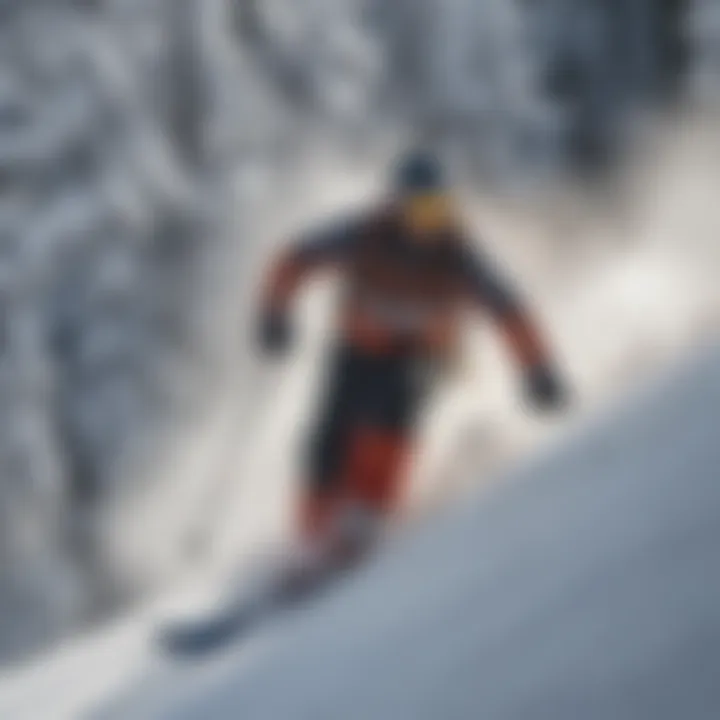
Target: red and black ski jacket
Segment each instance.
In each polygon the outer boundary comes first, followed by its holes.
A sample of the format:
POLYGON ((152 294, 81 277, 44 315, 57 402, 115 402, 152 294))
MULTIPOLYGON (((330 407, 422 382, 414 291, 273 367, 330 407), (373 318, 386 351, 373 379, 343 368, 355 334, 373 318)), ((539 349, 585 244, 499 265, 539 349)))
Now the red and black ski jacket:
POLYGON ((391 210, 381 210, 346 220, 300 239, 281 254, 272 265, 263 294, 263 312, 286 313, 298 289, 307 278, 318 271, 333 269, 340 276, 343 287, 338 330, 346 343, 371 353, 424 353, 443 352, 455 342, 459 323, 466 309, 471 308, 486 312, 495 320, 518 361, 526 368, 544 364, 548 358, 541 337, 525 308, 509 284, 461 231, 451 230, 429 242, 410 237, 396 214, 391 210))

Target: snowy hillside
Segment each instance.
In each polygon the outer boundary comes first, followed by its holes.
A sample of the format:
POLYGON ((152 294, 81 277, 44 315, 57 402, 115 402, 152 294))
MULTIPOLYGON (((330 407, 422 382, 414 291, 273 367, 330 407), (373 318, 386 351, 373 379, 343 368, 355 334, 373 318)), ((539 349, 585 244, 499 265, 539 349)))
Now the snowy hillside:
POLYGON ((33 667, 7 677, 0 687, 0 716, 17 719, 100 718, 104 720, 234 718, 253 720, 340 718, 410 720, 519 719, 710 720, 720 713, 720 693, 716 681, 720 663, 720 579, 716 559, 720 513, 718 423, 720 419, 720 353, 716 348, 701 355, 637 399, 528 464, 499 489, 448 512, 397 540, 387 554, 309 612, 286 620, 274 631, 203 666, 172 666, 153 654, 149 640, 156 608, 55 653, 33 667))
POLYGON ((716 440, 720 412, 720 354, 716 350, 666 381, 661 390, 521 472, 509 487, 448 515, 414 536, 404 538, 385 557, 306 616, 288 621, 275 638, 236 652, 212 669, 154 671, 111 712, 91 717, 189 720, 235 718, 258 720, 334 718, 412 720, 527 719, 708 720, 720 714, 720 634, 720 574, 716 559, 720 521, 720 448, 716 440))

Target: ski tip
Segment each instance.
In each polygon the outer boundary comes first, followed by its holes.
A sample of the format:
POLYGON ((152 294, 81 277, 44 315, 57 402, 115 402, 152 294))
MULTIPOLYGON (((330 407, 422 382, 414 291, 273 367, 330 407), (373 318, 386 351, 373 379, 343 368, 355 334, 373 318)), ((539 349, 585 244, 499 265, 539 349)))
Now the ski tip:
POLYGON ((156 635, 156 645, 164 655, 173 659, 199 659, 224 648, 232 642, 238 631, 238 623, 235 618, 221 618, 204 622, 170 625, 159 629, 156 635))

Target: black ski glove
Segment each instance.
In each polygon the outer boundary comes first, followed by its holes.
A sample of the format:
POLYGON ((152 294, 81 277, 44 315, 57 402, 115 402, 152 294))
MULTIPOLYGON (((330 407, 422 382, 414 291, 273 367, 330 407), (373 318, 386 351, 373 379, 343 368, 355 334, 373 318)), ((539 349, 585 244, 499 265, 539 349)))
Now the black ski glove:
POLYGON ((285 354, 289 350, 293 343, 293 336, 291 323, 285 314, 271 311, 263 315, 260 322, 258 342, 261 350, 264 354, 272 356, 280 356, 285 354))
POLYGON ((525 380, 525 399, 533 407, 542 411, 562 410, 566 408, 569 402, 568 393, 557 374, 551 367, 544 365, 538 365, 528 370, 525 380))

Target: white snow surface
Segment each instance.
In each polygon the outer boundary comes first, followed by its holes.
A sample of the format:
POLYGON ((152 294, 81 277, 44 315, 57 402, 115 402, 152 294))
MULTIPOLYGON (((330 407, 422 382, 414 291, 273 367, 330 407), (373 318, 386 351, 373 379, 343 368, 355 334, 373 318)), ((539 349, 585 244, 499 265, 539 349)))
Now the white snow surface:
POLYGON ((308 611, 284 619, 274 627, 202 665, 175 665, 156 655, 151 642, 156 606, 0 682, 0 718, 196 719, 291 720, 319 719, 456 720, 483 718, 490 720, 709 719, 720 717, 720 576, 717 554, 720 519, 720 350, 710 349, 669 375, 656 387, 548 449, 494 489, 399 535, 383 555, 308 611))

